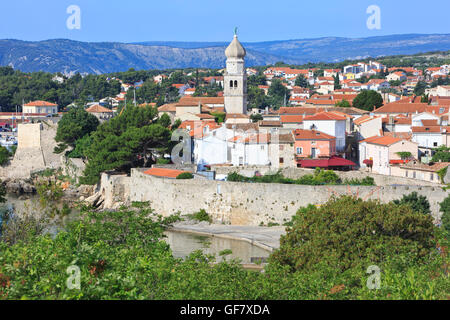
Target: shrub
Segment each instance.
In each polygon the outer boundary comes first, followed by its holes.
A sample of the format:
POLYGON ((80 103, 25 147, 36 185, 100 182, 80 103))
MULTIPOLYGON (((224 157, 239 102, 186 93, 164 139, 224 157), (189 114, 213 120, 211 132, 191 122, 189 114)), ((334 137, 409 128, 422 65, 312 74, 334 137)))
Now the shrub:
POLYGON ((212 219, 204 209, 199 210, 201 211, 195 213, 191 215, 188 216, 194 220, 199 221, 201 222, 204 221, 211 223, 212 223, 212 219))
POLYGON ((298 212, 293 220, 293 225, 287 229, 287 234, 280 239, 280 248, 274 252, 271 258, 272 263, 277 263, 290 266, 291 271, 302 270, 315 270, 318 264, 322 263, 342 271, 352 268, 387 262, 388 258, 401 254, 405 254, 413 261, 424 261, 430 254, 435 247, 432 239, 434 230, 431 216, 422 214, 405 205, 381 204, 376 201, 364 201, 347 195, 340 198, 333 198, 319 208, 311 206, 298 212))
POLYGON ((450 235, 450 196, 448 196, 448 197, 444 199, 444 201, 440 203, 440 211, 443 213, 441 219, 442 224, 442 228, 445 230, 448 235, 450 235))
POLYGON ((424 196, 420 196, 415 192, 410 193, 412 194, 407 195, 403 195, 402 199, 393 201, 395 204, 400 205, 406 204, 410 206, 414 211, 423 213, 424 214, 430 214, 431 212, 430 208, 430 204, 426 197, 424 196))
POLYGON ((365 178, 361 179, 354 178, 350 179, 346 179, 344 182, 344 184, 351 185, 370 186, 376 186, 375 181, 373 177, 366 176, 365 178))
POLYGON ((11 157, 11 154, 8 149, 2 146, 0 146, 0 165, 4 165, 8 162, 10 157, 11 157))
POLYGON ((193 179, 194 177, 192 173, 188 172, 184 172, 182 173, 176 177, 176 179, 185 180, 189 179, 193 179))

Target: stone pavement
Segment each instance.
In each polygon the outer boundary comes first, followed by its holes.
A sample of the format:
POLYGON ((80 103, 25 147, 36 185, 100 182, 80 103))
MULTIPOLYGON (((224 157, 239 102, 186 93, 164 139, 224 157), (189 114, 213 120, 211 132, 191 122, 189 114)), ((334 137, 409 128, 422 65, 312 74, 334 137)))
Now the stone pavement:
POLYGON ((246 241, 254 245, 270 251, 279 248, 279 242, 281 235, 285 235, 285 227, 278 227, 242 226, 211 224, 205 222, 194 224, 191 222, 177 222, 169 230, 180 232, 186 232, 194 234, 207 235, 217 237, 246 241))

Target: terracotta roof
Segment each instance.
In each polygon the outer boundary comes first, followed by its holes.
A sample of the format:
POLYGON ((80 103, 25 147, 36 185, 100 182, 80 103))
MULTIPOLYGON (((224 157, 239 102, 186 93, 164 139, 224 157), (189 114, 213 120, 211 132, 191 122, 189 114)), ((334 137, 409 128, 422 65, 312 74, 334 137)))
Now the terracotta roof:
POLYGON ((425 111, 428 106, 428 104, 424 103, 401 103, 397 102, 389 103, 375 110, 374 113, 407 113, 411 114, 416 112, 421 113, 425 111))
POLYGON ((367 143, 381 145, 385 146, 389 146, 396 143, 400 141, 402 141, 402 139, 389 136, 374 136, 361 141, 360 142, 360 143, 365 142, 367 143))
POLYGON ((263 120, 259 121, 259 126, 264 127, 282 127, 282 123, 281 121, 271 120, 263 120))
POLYGON ((199 97, 185 96, 181 98, 177 104, 177 106, 196 106, 199 104, 224 104, 224 97, 199 97))
POLYGON ((109 109, 104 107, 97 104, 95 105, 93 105, 87 109, 86 110, 87 112, 92 113, 112 113, 113 111, 109 109))
POLYGON ((418 127, 411 127, 413 133, 440 133, 441 131, 441 130, 440 126, 420 126, 418 127))
POLYGON ((248 115, 236 113, 227 113, 226 116, 227 121, 229 119, 248 119, 249 117, 248 115))
POLYGON ((374 119, 380 118, 376 116, 374 116, 376 117, 368 115, 364 115, 354 120, 353 122, 355 125, 359 125, 365 122, 370 121, 374 119))
POLYGON ((410 141, 412 137, 412 134, 408 132, 383 132, 384 136, 387 136, 395 138, 399 138, 403 140, 407 140, 410 141))
POLYGON ((299 115, 281 115, 280 118, 282 123, 302 123, 303 121, 303 116, 299 115))
POLYGON ((335 137, 327 134, 320 131, 312 130, 308 130, 298 129, 294 131, 294 134, 295 140, 331 140, 336 139, 335 137))
POLYGON ((58 105, 49 102, 43 101, 32 101, 34 102, 30 102, 26 104, 23 105, 25 106, 56 106, 58 105))
POLYGON ((153 168, 144 172, 144 174, 160 177, 176 179, 180 174, 187 172, 185 171, 171 169, 157 168, 153 168))
POLYGON ((305 117, 304 119, 305 121, 312 120, 335 120, 337 121, 342 120, 346 120, 346 117, 330 112, 322 112, 314 115, 305 117))
POLYGON ((422 125, 425 126, 438 126, 439 124, 438 125, 438 120, 434 119, 424 119, 422 120, 421 121, 422 125))
POLYGON ((438 162, 431 164, 426 164, 418 162, 409 162, 409 163, 402 166, 401 165, 402 168, 411 169, 434 172, 438 171, 450 165, 450 162, 438 162))
POLYGON ((165 104, 159 107, 158 110, 160 112, 176 112, 176 105, 178 104, 174 103, 171 103, 173 104, 165 104))

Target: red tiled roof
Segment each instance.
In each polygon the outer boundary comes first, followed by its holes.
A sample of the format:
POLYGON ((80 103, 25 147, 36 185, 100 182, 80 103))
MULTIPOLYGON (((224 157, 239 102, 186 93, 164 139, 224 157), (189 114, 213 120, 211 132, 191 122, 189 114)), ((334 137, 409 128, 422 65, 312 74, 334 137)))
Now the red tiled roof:
POLYGON ((389 136, 374 136, 361 141, 360 142, 360 143, 365 142, 367 143, 381 145, 385 146, 389 146, 398 142, 402 140, 402 139, 389 136))
POLYGON ((43 101, 32 101, 34 102, 30 102, 26 104, 23 105, 26 106, 41 106, 39 107, 46 106, 51 106, 53 107, 58 105, 49 102, 43 101))
POLYGON ((304 119, 305 121, 310 120, 346 120, 346 117, 330 112, 322 112, 314 115, 305 117, 304 119))
POLYGON ((411 114, 416 112, 421 113, 425 111, 429 104, 425 103, 401 103, 397 102, 389 103, 375 110, 374 113, 407 113, 411 114))
POLYGON ((224 97, 199 97, 185 96, 181 98, 177 104, 177 106, 196 106, 200 103, 201 104, 224 104, 224 97))
POLYGON ((302 123, 303 121, 303 116, 299 115, 281 115, 280 118, 282 123, 302 123))
POLYGON ((335 137, 327 134, 320 131, 312 130, 310 130, 298 129, 294 131, 294 136, 295 140, 331 140, 336 139, 335 137))
POLYGON ((86 112, 93 113, 112 113, 113 111, 109 109, 104 107, 97 104, 95 105, 93 105, 87 109, 86 108, 86 112))
POLYGON ((441 131, 441 130, 440 126, 420 126, 418 127, 411 127, 413 133, 440 133, 441 131))
POLYGON ((171 169, 157 168, 153 168, 144 172, 144 174, 160 177, 176 179, 180 174, 187 172, 185 171, 171 169))

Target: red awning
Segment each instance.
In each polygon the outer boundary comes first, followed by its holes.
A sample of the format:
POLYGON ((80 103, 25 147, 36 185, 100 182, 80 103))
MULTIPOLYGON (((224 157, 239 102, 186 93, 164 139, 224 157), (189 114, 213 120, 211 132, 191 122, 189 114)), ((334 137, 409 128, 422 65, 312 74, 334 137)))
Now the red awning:
POLYGON ((405 164, 409 162, 409 160, 390 160, 389 163, 392 164, 405 164))
POLYGON ((357 165, 353 162, 349 160, 343 158, 337 157, 332 157, 328 159, 321 159, 313 160, 315 159, 300 160, 299 163, 301 167, 308 168, 315 168, 342 167, 355 166, 357 165))

